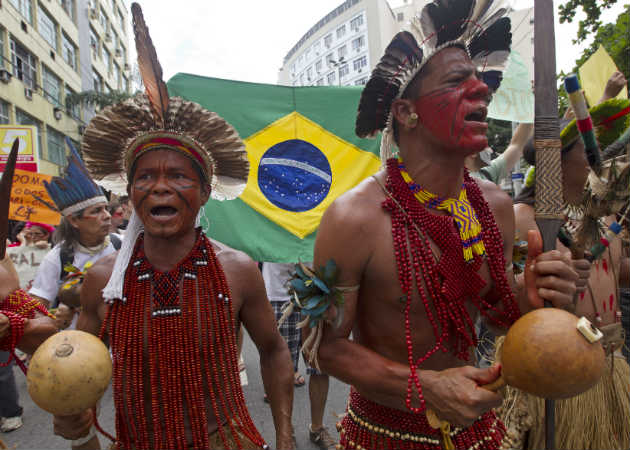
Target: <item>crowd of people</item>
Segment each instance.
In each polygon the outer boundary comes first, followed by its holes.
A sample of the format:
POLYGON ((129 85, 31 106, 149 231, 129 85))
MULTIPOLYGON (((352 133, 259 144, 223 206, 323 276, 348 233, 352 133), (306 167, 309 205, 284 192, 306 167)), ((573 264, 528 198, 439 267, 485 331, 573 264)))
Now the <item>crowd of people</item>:
MULTIPOLYGON (((249 164, 244 144, 229 123, 195 103, 169 96, 139 5, 132 5, 140 69, 147 92, 100 111, 87 127, 79 153, 72 147, 66 173, 45 186, 62 218, 58 225, 10 222, 6 256, 0 267, 0 364, 0 401, 1 431, 10 432, 23 424, 12 364, 24 364, 40 343, 58 330, 74 328, 97 335, 109 346, 113 363, 112 383, 116 418, 115 448, 267 448, 246 406, 239 377, 243 326, 260 353, 260 371, 275 427, 277 449, 294 448, 293 388, 308 384, 311 415, 304 431, 320 449, 421 448, 542 448, 544 441, 543 401, 511 386, 501 393, 478 387, 496 382, 502 371, 492 346, 519 317, 547 303, 585 317, 602 331, 607 368, 595 388, 557 404, 557 448, 628 448, 630 444, 630 368, 621 353, 629 305, 630 267, 628 250, 627 193, 621 192, 622 208, 593 218, 588 186, 593 175, 571 108, 560 123, 562 190, 567 216, 554 251, 537 250, 540 232, 534 211, 536 150, 532 124, 518 124, 507 149, 488 148, 486 113, 510 50, 510 22, 500 8, 474 9, 471 2, 459 0, 427 4, 409 31, 401 31, 392 40, 363 90, 356 119, 358 137, 381 135, 382 170, 335 200, 322 217, 310 265, 255 262, 243 253, 207 237, 199 225, 200 208, 210 199, 229 200, 239 196, 247 182, 249 164), (351 386, 346 413, 333 431, 323 426, 330 375, 351 386), (20 277, 10 260, 13 247, 32 247, 43 251, 35 277, 20 277), (497 186, 522 156, 531 169, 523 190, 513 199, 497 186), (96 183, 109 175, 127 181, 108 193, 96 183), (595 238, 583 242, 585 216, 593 220, 595 238), (492 70, 479 72, 479 61, 492 61, 492 70), (298 369, 302 353, 307 379, 298 369)), ((73 449, 100 449, 97 407, 69 416, 54 415, 54 432, 70 441, 73 449)), ((592 114, 592 124, 610 129, 614 120, 629 124, 629 104, 613 100, 628 81, 618 72, 613 74, 592 114)), ((621 138, 627 124, 611 140, 621 138)))

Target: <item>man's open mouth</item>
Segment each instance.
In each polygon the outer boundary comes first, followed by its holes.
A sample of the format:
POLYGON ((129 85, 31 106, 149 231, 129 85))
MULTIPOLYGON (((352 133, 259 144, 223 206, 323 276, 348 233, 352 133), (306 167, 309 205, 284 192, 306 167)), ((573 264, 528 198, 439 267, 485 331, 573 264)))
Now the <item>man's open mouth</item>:
POLYGON ((487 108, 483 107, 471 112, 465 116, 464 120, 470 122, 485 122, 486 117, 487 113, 487 108))
POLYGON ((173 216, 177 214, 177 209, 170 206, 156 206, 150 209, 150 211, 151 215, 155 217, 161 217, 165 218, 173 216))

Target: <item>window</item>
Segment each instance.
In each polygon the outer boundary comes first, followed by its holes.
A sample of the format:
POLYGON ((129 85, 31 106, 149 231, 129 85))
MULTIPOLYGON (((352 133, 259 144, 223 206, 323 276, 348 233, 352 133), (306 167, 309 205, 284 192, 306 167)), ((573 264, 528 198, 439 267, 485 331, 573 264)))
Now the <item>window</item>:
POLYGON ((37 142, 39 153, 40 158, 44 157, 43 156, 42 140, 41 134, 42 130, 42 126, 41 122, 31 116, 18 108, 15 108, 15 115, 17 124, 22 125, 32 125, 36 127, 37 131, 37 142))
POLYGON ((62 166, 66 166, 66 158, 64 142, 64 135, 55 130, 47 125, 46 129, 47 133, 48 160, 58 165, 62 166))
POLYGON ((318 41, 313 45, 313 49, 316 55, 319 55, 320 53, 321 47, 321 43, 318 41))
POLYGON ((27 21, 31 26, 33 22, 32 11, 32 7, 31 0, 8 0, 20 13, 27 21))
POLYGON ((404 20, 404 13, 400 12, 398 13, 397 14, 397 21, 399 22, 403 22, 404 20))
POLYGON ((346 31, 345 24, 337 28, 336 33, 337 40, 344 36, 346 31))
POLYGON ((117 63, 113 63, 112 68, 112 72, 115 83, 116 90, 120 90, 121 88, 121 72, 119 67, 117 63))
POLYGON ((310 81, 312 80, 312 67, 308 67, 307 72, 307 80, 310 81))
POLYGON ((331 85, 335 83, 335 77, 336 79, 335 72, 333 71, 327 75, 327 81, 329 85, 331 85))
MULTIPOLYGON (((67 101, 66 102, 67 110, 68 114, 69 114, 74 118, 77 120, 81 120, 81 109, 79 104, 76 104, 71 107, 67 107, 67 101)), ((76 94, 73 90, 66 85, 65 89, 66 95, 66 100, 67 100, 68 96, 71 96, 76 94)))
POLYGON ((42 64, 42 75, 43 89, 44 97, 50 102, 57 107, 61 107, 61 81, 52 71, 42 64))
POLYGON ((101 51, 103 61, 108 72, 110 71, 111 57, 111 55, 104 45, 101 47, 102 53, 101 51))
POLYGON ((97 35, 91 26, 89 29, 89 34, 90 46, 93 52, 93 53, 94 59, 98 53, 99 44, 99 40, 97 35))
POLYGON ((128 63, 127 62, 126 53, 126 49, 123 44, 122 46, 122 40, 121 43, 120 47, 121 53, 121 55, 123 63, 124 64, 128 63))
POLYGON ((324 84, 324 80, 325 79, 321 78, 317 80, 317 86, 323 86, 324 84))
POLYGON ((357 38, 352 40, 352 46, 353 50, 358 51, 365 45, 365 37, 363 36, 361 36, 357 38))
POLYGON ((72 20, 72 21, 76 21, 75 10, 75 0, 59 0, 60 5, 72 20))
POLYGON ((355 71, 360 71, 363 67, 367 66, 367 56, 363 56, 353 61, 353 67, 355 71))
POLYGON ((125 27, 123 15, 120 9, 117 9, 116 18, 117 16, 118 23, 122 30, 125 31, 125 27))
POLYGON ((350 22, 350 26, 353 31, 357 31, 362 24, 363 24, 363 15, 359 15, 351 20, 350 22))
POLYGON ((100 11, 99 18, 99 22, 101 25, 104 31, 107 31, 108 27, 108 20, 103 8, 101 6, 100 11))
POLYGON ((324 46, 325 44, 326 48, 330 48, 330 47, 332 43, 332 36, 333 35, 329 34, 324 37, 324 46))
POLYGON ((110 6, 112 11, 115 12, 116 12, 116 4, 115 0, 110 0, 110 6))
POLYGON ((0 124, 8 124, 9 122, 9 104, 6 102, 0 99, 0 124))
POLYGON ((326 63, 329 68, 331 65, 331 61, 333 61, 333 54, 331 53, 327 55, 326 56, 326 63))
POLYGON ((124 91, 128 93, 131 93, 131 87, 129 78, 123 77, 124 85, 124 91))
POLYGON ((13 74, 19 79, 28 87, 35 90, 36 84, 36 59, 32 54, 13 39, 11 39, 10 44, 13 69, 13 74))
POLYGON ((364 85, 366 84, 368 79, 367 77, 362 77, 364 78, 357 79, 354 84, 357 85, 364 85))
POLYGON ((294 74, 295 74, 296 68, 296 66, 294 62, 291 66, 291 73, 294 74))
POLYGON ((5 32, 4 28, 0 27, 0 68, 4 68, 5 66, 4 45, 4 40, 5 32))
POLYGON ((93 68, 92 73, 93 71, 92 77, 93 75, 93 90, 97 92, 103 92, 103 80, 100 74, 93 68))
POLYGON ((304 57, 306 62, 308 62, 310 58, 310 49, 307 49, 305 52, 305 57, 304 57))
POLYGON ((321 59, 317 61, 315 65, 315 69, 317 73, 320 73, 322 69, 323 65, 322 61, 321 59))
POLYGON ((69 65, 75 70, 77 69, 76 58, 76 47, 63 32, 62 35, 62 48, 63 58, 66 62, 69 65))
POLYGON ((56 50, 57 48, 57 28, 55 23, 49 14, 38 4, 38 32, 51 47, 56 50))
POLYGON ((300 85, 303 86, 304 84, 304 73, 300 74, 299 81, 300 79, 300 85))
POLYGON ((339 74, 340 78, 345 76, 348 75, 349 71, 349 67, 348 64, 344 64, 340 66, 339 70, 339 74))
POLYGON ((338 48, 338 56, 340 59, 344 57, 347 53, 347 49, 346 45, 344 45, 338 48))
POLYGON ((303 55, 300 55, 298 58, 297 62, 298 66, 298 68, 301 68, 303 64, 303 55))

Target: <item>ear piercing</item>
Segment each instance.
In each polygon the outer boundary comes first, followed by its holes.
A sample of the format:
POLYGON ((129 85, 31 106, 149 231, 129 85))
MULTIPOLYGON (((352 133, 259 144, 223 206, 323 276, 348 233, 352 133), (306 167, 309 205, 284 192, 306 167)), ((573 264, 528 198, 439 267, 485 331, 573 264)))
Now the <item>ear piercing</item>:
POLYGON ((417 123, 419 117, 417 113, 413 112, 409 115, 409 116, 407 120, 407 126, 410 127, 414 127, 418 124, 417 123))

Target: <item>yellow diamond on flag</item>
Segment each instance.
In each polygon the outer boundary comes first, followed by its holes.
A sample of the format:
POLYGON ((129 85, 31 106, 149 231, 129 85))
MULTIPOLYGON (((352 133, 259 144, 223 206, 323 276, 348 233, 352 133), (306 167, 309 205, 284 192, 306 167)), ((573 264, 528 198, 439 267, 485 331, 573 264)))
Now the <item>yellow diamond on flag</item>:
POLYGON ((252 208, 299 238, 304 238, 317 229, 324 211, 339 196, 379 169, 380 161, 374 154, 363 150, 343 140, 297 112, 292 112, 245 139, 250 166, 247 186, 240 198, 252 208))

